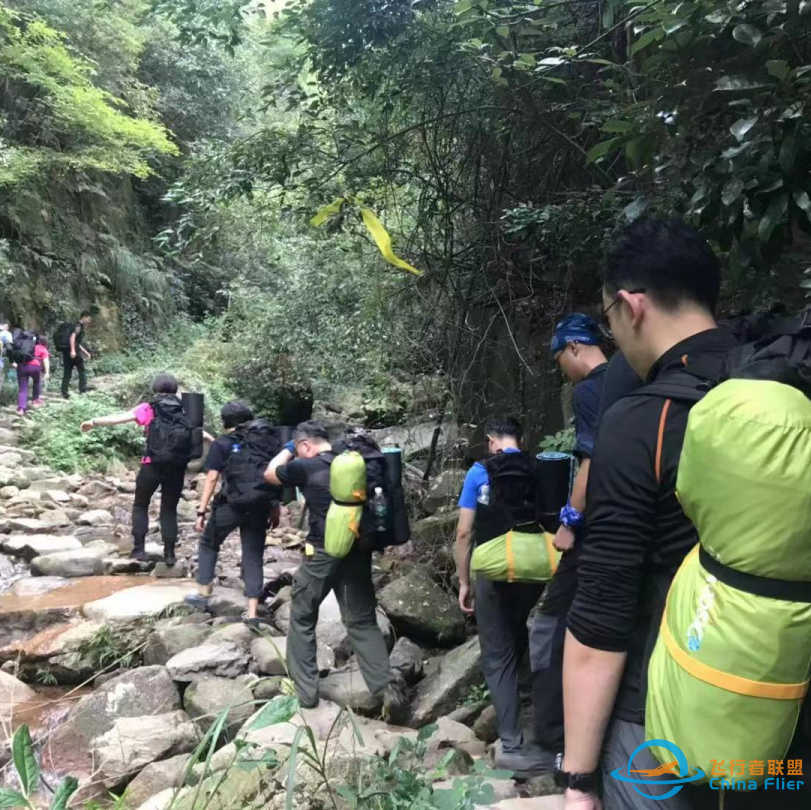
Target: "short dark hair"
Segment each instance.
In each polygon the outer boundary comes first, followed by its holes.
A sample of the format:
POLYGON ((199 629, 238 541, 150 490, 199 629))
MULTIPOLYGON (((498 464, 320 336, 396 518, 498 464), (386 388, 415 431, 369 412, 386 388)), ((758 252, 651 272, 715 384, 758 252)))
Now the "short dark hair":
POLYGON ((158 394, 176 394, 178 389, 178 381, 172 374, 164 372, 156 375, 153 380, 152 385, 152 392, 158 394))
MULTIPOLYGON (((48 342, 47 337, 41 334, 37 334, 37 343, 42 346, 46 348, 49 346, 48 342)), ((0 323, 2 323, 1 319, 0 323)))
POLYGON ((718 259, 708 243, 695 229, 678 219, 662 220, 642 217, 626 227, 613 242, 606 255, 603 281, 606 292, 611 296, 621 290, 643 290, 661 308, 672 311, 684 303, 691 302, 714 312, 720 293, 720 276, 718 259))
POLYGON ((230 429, 254 420, 254 413, 248 404, 240 400, 233 400, 226 403, 222 408, 220 412, 221 419, 223 424, 226 429, 230 429))
POLYGON ((501 416, 488 419, 485 425, 485 435, 503 438, 508 437, 520 442, 523 434, 521 424, 516 418, 509 416, 501 416))
POLYGON ((83 310, 85 311, 82 311, 79 317, 80 321, 83 318, 88 317, 92 317, 92 313, 87 310, 83 310))
POLYGON ((314 420, 310 420, 299 423, 293 433, 293 439, 316 439, 325 441, 329 441, 329 435, 325 426, 320 421, 314 420))

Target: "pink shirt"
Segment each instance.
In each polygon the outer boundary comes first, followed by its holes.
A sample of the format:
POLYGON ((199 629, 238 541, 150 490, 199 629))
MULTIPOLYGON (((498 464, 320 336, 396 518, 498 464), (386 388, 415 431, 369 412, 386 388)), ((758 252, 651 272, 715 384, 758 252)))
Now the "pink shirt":
MULTIPOLYGON (((140 426, 147 428, 154 418, 154 411, 150 403, 142 403, 132 410, 135 416, 136 423, 140 426)), ((150 464, 152 459, 146 456, 142 458, 142 464, 150 464)))
POLYGON ((41 360, 48 359, 49 357, 49 353, 46 347, 40 344, 36 344, 34 350, 34 358, 30 364, 32 365, 41 366, 41 360))

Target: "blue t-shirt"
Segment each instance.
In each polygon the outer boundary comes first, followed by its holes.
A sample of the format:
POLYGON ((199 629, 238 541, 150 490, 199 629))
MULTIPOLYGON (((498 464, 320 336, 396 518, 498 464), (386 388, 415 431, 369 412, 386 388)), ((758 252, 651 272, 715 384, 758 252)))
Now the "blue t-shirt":
POLYGON ((575 442, 574 453, 579 459, 592 457, 599 423, 601 400, 607 362, 596 367, 580 382, 574 387, 573 396, 573 407, 575 422, 575 442))
MULTIPOLYGON (((467 473, 459 500, 458 504, 459 508, 476 509, 481 488, 489 483, 489 478, 486 470, 483 464, 476 462, 467 473)), ((520 452, 519 448, 507 447, 502 452, 509 453, 520 452)))

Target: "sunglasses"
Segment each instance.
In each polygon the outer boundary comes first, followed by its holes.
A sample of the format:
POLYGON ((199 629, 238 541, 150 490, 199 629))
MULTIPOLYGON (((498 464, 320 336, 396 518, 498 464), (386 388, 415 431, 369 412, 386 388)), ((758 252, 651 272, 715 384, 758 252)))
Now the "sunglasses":
MULTIPOLYGON (((614 307, 622 301, 622 299, 618 293, 611 304, 607 307, 603 308, 601 314, 603 327, 610 332, 610 324, 608 314, 614 307)), ((630 294, 644 294, 647 290, 644 288, 636 288, 626 291, 630 294)))

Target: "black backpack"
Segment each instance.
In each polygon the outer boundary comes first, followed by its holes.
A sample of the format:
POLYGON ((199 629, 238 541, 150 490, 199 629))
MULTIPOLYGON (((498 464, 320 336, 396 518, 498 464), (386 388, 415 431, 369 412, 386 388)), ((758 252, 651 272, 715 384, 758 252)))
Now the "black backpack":
POLYGON ((262 419, 257 419, 233 433, 233 444, 223 472, 223 481, 224 493, 229 505, 239 509, 246 509, 269 501, 280 496, 280 488, 267 483, 264 474, 270 461, 280 452, 281 447, 276 430, 270 423, 262 419))
POLYGON ((175 467, 186 467, 192 456, 192 430, 180 401, 174 396, 159 397, 151 403, 154 416, 147 429, 146 454, 154 465, 175 467))
POLYGON ((35 332, 20 329, 14 331, 13 340, 8 353, 12 362, 22 365, 29 363, 35 359, 35 348, 37 344, 37 336, 35 332))
POLYGON ((373 550, 382 550, 389 546, 404 545, 410 538, 410 528, 408 523, 404 492, 400 481, 391 479, 387 472, 387 466, 384 454, 373 438, 365 434, 351 434, 337 444, 332 455, 345 451, 358 452, 364 459, 366 465, 367 497, 361 517, 360 534, 365 548, 373 550), (376 530, 371 506, 377 487, 382 490, 387 503, 386 530, 381 532, 376 530))
POLYGON ((75 324, 68 322, 60 324, 54 334, 54 346, 57 351, 65 351, 69 349, 70 345, 70 336, 75 326, 75 324))

